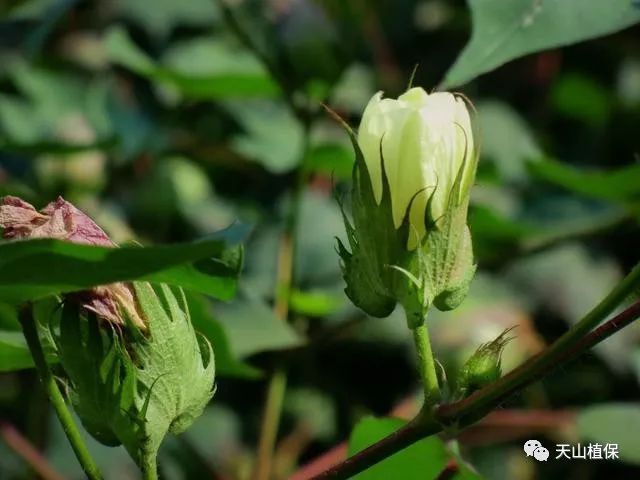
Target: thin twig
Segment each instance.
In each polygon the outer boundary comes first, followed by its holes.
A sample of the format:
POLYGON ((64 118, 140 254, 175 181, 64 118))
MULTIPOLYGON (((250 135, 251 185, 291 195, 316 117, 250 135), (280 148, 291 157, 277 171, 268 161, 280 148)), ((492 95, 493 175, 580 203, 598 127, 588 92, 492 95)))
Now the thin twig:
POLYGON ((459 467, 455 460, 451 459, 449 461, 438 475, 435 480, 449 480, 453 478, 459 471, 459 467))
POLYGON ((423 410, 418 416, 396 431, 337 465, 314 477, 313 480, 338 479, 347 479, 361 472, 425 437, 442 431, 442 426, 423 410))
MULTIPOLYGON (((510 395, 536 380, 547 373, 560 363, 567 361, 567 356, 571 354, 581 345, 585 336, 599 324, 621 303, 634 291, 640 281, 640 265, 634 268, 607 296, 582 319, 546 349, 494 383, 474 393, 468 397, 454 404, 442 406, 439 411, 440 417, 444 420, 451 419, 466 425, 485 415, 492 409, 510 395), (465 418, 467 416, 477 416, 477 418, 465 418), (465 417, 460 416, 464 411, 465 417)), ((636 304, 625 311, 635 315, 636 304)))
POLYGON ((44 480, 64 480, 64 477, 55 470, 33 444, 28 440, 12 425, 4 421, 0 421, 0 436, 10 448, 26 462, 33 470, 40 477, 44 480))
POLYGON ((76 456, 88 478, 92 480, 102 480, 102 475, 90 454, 67 406, 50 369, 44 355, 30 305, 21 309, 19 316, 25 338, 45 390, 76 456))
MULTIPOLYGON (((303 137, 304 145, 300 164, 298 168, 296 182, 293 188, 291 201, 280 243, 274 303, 273 309, 276 316, 286 322, 289 315, 289 302, 290 292, 293 285, 293 263, 295 256, 295 232, 297 227, 301 197, 308 176, 304 164, 308 154, 312 116, 307 109, 299 107, 295 100, 295 92, 287 77, 281 74, 277 65, 256 43, 248 32, 241 24, 234 11, 225 0, 216 0, 224 16, 227 25, 245 47, 252 52, 279 85, 286 103, 291 111, 303 126, 303 137)), ((260 432, 255 463, 252 478, 256 480, 268 480, 271 474, 273 453, 275 448, 283 401, 286 389, 287 373, 285 367, 281 364, 275 368, 269 379, 260 432)))

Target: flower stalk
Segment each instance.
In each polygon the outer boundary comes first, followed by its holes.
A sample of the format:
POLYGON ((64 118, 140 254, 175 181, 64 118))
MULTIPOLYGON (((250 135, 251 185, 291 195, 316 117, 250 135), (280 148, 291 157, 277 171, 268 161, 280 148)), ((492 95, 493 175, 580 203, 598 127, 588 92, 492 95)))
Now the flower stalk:
POLYGON ((440 390, 436 370, 436 366, 431 347, 427 324, 425 322, 412 330, 415 345, 418 359, 418 366, 423 387, 424 393, 424 407, 434 406, 440 399, 440 390))
POLYGON ((36 324, 29 305, 24 307, 20 312, 20 321, 26 341, 44 388, 75 454, 85 473, 90 480, 102 480, 102 476, 95 462, 89 452, 58 387, 44 355, 38 333, 36 324))

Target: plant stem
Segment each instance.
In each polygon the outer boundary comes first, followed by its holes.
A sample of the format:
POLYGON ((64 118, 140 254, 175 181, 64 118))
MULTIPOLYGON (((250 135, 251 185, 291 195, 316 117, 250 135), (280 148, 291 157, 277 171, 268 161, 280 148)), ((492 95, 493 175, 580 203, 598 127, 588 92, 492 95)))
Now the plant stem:
MULTIPOLYGON (((298 224, 302 196, 306 185, 308 172, 305 164, 308 154, 310 142, 310 118, 298 115, 299 120, 303 123, 303 146, 300 163, 292 190, 290 202, 280 242, 273 310, 276 316, 286 323, 289 319, 289 301, 291 289, 294 284, 293 276, 295 253, 295 236, 298 224)), ((263 413, 263 419, 258 443, 256 460, 252 476, 253 480, 268 480, 271 475, 272 458, 275 447, 283 402, 286 390, 287 376, 286 368, 282 365, 277 365, 270 378, 263 413)))
POLYGON ((153 454, 145 458, 144 464, 142 469, 143 475, 143 480, 158 480, 157 463, 157 454, 153 454))
POLYGON ((102 476, 97 466, 91 456, 74 422, 71 414, 58 387, 44 356, 36 326, 31 310, 31 305, 20 310, 20 320, 25 338, 42 382, 43 386, 58 417, 75 454, 85 473, 90 480, 101 480, 102 476))
MULTIPOLYGON (((307 177, 304 161, 307 156, 310 138, 309 131, 309 124, 304 124, 304 145, 301 163, 293 189, 288 213, 285 219, 285 224, 280 243, 274 304, 273 308, 275 315, 284 322, 288 322, 290 292, 293 285, 293 267, 295 255, 295 235, 299 218, 300 205, 307 177)), ((272 460, 286 388, 287 373, 284 366, 278 365, 270 377, 263 414, 263 419, 258 443, 256 460, 252 478, 256 480, 266 480, 270 478, 272 460)))
POLYGON ((282 410, 282 406, 286 390, 287 376, 286 370, 281 366, 277 366, 270 379, 267 394, 267 400, 265 404, 261 429, 261 436, 258 445, 256 464, 254 471, 254 479, 259 480, 265 480, 269 479, 271 472, 272 459, 282 410))
POLYGON ((436 368, 430 343, 428 329, 425 322, 412 330, 418 358, 419 369, 424 391, 424 406, 432 406, 440 400, 440 391, 436 372, 436 368))
POLYGON ((391 456, 428 435, 439 432, 442 428, 438 423, 433 420, 433 417, 419 415, 399 429, 377 442, 337 465, 314 477, 313 480, 340 480, 349 478, 365 470, 371 466, 391 456))
MULTIPOLYGON (((288 77, 280 72, 278 66, 260 46, 255 42, 250 34, 241 24, 234 11, 225 0, 216 0, 224 16, 227 25, 245 47, 252 52, 279 85, 284 99, 291 112, 303 126, 303 150, 296 180, 292 190, 291 203, 286 217, 284 230, 281 238, 278 259, 278 268, 273 311, 284 322, 288 321, 290 291, 293 284, 293 264, 295 252, 295 232, 297 227, 300 202, 307 177, 305 162, 308 153, 312 116, 308 110, 299 106, 294 97, 294 89, 288 77)), ((263 413, 263 419, 258 443, 256 460, 252 476, 253 480, 268 480, 271 474, 271 462, 274 451, 283 400, 286 388, 286 370, 284 366, 277 366, 270 378, 263 413)))
POLYGON ((566 364, 584 352, 628 325, 640 317, 640 300, 598 328, 592 330, 625 299, 640 284, 640 266, 636 266, 622 282, 579 322, 545 350, 494 383, 455 403, 440 406, 433 412, 424 407, 419 415, 404 427, 348 459, 315 477, 314 480, 340 479, 348 478, 361 472, 421 439, 440 432, 447 426, 454 426, 459 429, 467 427, 497 407, 509 396, 537 380, 562 364, 566 364))

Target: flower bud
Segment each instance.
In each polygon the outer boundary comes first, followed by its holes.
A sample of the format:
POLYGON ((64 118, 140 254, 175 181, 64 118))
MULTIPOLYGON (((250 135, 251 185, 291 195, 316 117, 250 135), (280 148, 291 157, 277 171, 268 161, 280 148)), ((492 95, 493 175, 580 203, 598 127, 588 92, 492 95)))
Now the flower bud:
MULTIPOLYGON (((17 197, 5 196, 0 203, 0 227, 4 229, 3 237, 9 239, 23 239, 50 238, 85 244, 112 247, 117 247, 105 233, 92 219, 61 197, 50 203, 39 212, 30 204, 17 197)), ((129 283, 116 283, 97 287, 68 296, 80 303, 84 309, 96 313, 101 319, 121 326, 129 322, 142 330, 146 329, 145 321, 137 307, 133 290, 129 283)))
POLYGON ((457 399, 463 398, 477 390, 498 380, 502 376, 501 363, 501 358, 504 348, 513 338, 506 335, 514 328, 512 327, 502 332, 497 338, 490 342, 481 345, 467 361, 463 366, 460 372, 457 383, 456 394, 457 399))
MULTIPOLYGON (((123 445, 142 469, 154 468, 157 451, 167 432, 179 433, 188 427, 201 413, 213 394, 215 366, 212 348, 209 342, 194 332, 183 290, 162 284, 153 286, 145 282, 119 282, 65 295, 62 310, 55 299, 50 298, 34 303, 34 315, 47 338, 53 339, 59 360, 69 381, 69 391, 72 403, 87 431, 105 445, 123 445)), ((0 224, 6 239, 52 238, 85 244, 116 247, 102 229, 73 205, 60 198, 40 211, 17 197, 4 197, 0 203, 0 224)))
POLYGON ((168 432, 176 434, 182 432, 201 414, 214 392, 215 363, 212 348, 207 340, 197 335, 192 326, 185 297, 181 289, 173 289, 166 285, 153 286, 145 282, 134 282, 133 286, 141 312, 148 321, 148 329, 145 335, 132 335, 130 329, 103 328, 93 312, 80 310, 76 304, 66 302, 61 312, 59 308, 36 307, 36 317, 41 325, 54 325, 54 338, 58 356, 69 382, 69 390, 73 406, 88 432, 102 443, 112 446, 122 444, 140 467, 144 469, 154 463, 160 443, 168 432))
POLYGON ((464 100, 446 92, 427 93, 421 88, 412 88, 395 100, 382 98, 382 92, 375 94, 365 109, 358 132, 358 145, 362 152, 372 182, 375 200, 378 206, 382 201, 384 175, 388 184, 394 226, 397 230, 407 217, 411 226, 407 247, 412 251, 426 234, 428 223, 435 222, 444 216, 452 204, 459 204, 465 201, 475 174, 474 148, 470 117, 464 100))
POLYGON ((466 222, 470 191, 475 176, 477 156, 467 104, 462 98, 446 92, 427 93, 421 88, 412 88, 396 99, 383 99, 381 93, 375 94, 365 109, 357 136, 349 129, 356 152, 352 197, 353 224, 344 216, 351 252, 339 244, 347 287, 346 291, 354 303, 372 315, 383 316, 389 313, 397 300, 406 308, 412 327, 422 323, 426 311, 432 304, 443 311, 454 308, 463 300, 475 270, 470 233, 466 222))

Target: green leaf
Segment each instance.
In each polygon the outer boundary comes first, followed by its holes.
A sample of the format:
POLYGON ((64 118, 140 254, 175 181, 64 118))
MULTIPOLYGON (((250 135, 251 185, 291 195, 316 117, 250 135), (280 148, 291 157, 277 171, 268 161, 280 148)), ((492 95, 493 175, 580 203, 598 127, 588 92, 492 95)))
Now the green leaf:
POLYGON ((529 170, 536 178, 555 184, 575 193, 594 198, 606 200, 627 202, 640 200, 640 165, 635 164, 609 171, 597 170, 580 170, 570 165, 554 160, 549 159, 528 164, 529 170))
POLYGON ((242 102, 236 101, 226 103, 227 108, 242 126, 245 132, 233 138, 232 143, 233 148, 241 154, 259 163, 272 173, 284 173, 296 167, 300 161, 304 150, 303 133, 302 126, 285 106, 280 103, 265 101, 242 102))
POLYGON ((608 122, 613 105, 613 95, 604 87, 588 76, 575 73, 562 75, 555 83, 551 95, 551 100, 555 108, 567 117, 576 119, 594 127, 600 127, 608 122))
POLYGON ((526 162, 536 160, 542 156, 542 152, 525 120, 506 103, 494 100, 490 100, 477 103, 478 118, 481 125, 481 155, 491 160, 502 178, 512 182, 519 182, 527 179, 526 162))
POLYGON ((211 52, 214 56, 208 59, 210 65, 221 65, 208 73, 185 73, 159 65, 135 44, 124 29, 120 27, 113 27, 106 33, 105 46, 109 59, 114 63, 129 69, 138 74, 156 82, 160 85, 174 88, 187 98, 207 100, 234 97, 251 97, 272 96, 278 94, 278 88, 265 71, 245 52, 233 52, 218 45, 211 52), (238 63, 231 62, 230 56, 237 59, 238 63))
POLYGON ((640 20, 640 10, 629 1, 606 2, 599 0, 557 0, 553 1, 531 0, 468 0, 472 15, 473 30, 471 39, 445 77, 444 86, 448 88, 466 83, 479 75, 490 71, 513 59, 535 52, 556 47, 568 45, 614 32, 632 25, 640 20))
POLYGON ((34 366, 33 360, 30 353, 25 340, 21 332, 10 332, 0 331, 0 372, 4 372, 30 368, 34 366))
POLYGON ((240 248, 228 249, 223 238, 213 238, 170 246, 109 248, 77 244, 51 239, 41 239, 0 243, 0 300, 9 303, 18 303, 59 293, 72 292, 103 284, 140 279, 180 286, 223 299, 229 299, 234 295, 236 278, 241 260, 240 248))
POLYGON ((179 26, 198 27, 209 27, 216 22, 219 16, 215 3, 209 0, 190 0, 186 2, 176 2, 172 0, 154 0, 151 9, 148 0, 115 0, 115 7, 123 14, 143 27, 151 34, 157 37, 165 37, 175 28, 179 26))
POLYGON ((66 71, 61 71, 34 65, 20 60, 7 61, 6 70, 17 91, 15 94, 0 94, 0 148, 29 153, 51 152, 57 154, 68 154, 109 147, 113 143, 111 126, 107 119, 107 83, 100 81, 89 83, 78 76, 66 71), (57 95, 51 95, 52 89, 57 95))
POLYGON ((0 330, 21 331, 21 327, 18 320, 17 311, 15 307, 11 305, 0 303, 0 330))
POLYGON ((260 376, 261 372, 257 369, 237 359, 233 352, 228 338, 224 328, 214 316, 212 311, 212 307, 206 298, 200 295, 192 293, 186 295, 192 323, 196 331, 204 335, 212 345, 215 354, 216 368, 217 375, 224 376, 246 378, 255 378, 260 376))
MULTIPOLYGON (((451 460, 455 460, 459 469, 457 473, 448 478, 459 480, 472 480, 481 478, 478 474, 474 473, 468 466, 454 456, 437 436, 432 436, 419 441, 397 453, 352 478, 359 480, 387 480, 391 479, 414 480, 434 480, 439 476, 451 460)), ((401 420, 392 418, 379 418, 367 417, 359 422, 351 434, 349 441, 348 452, 350 456, 362 450, 388 435, 399 429, 405 422, 401 420)))
POLYGON ((492 209, 480 205, 472 207, 469 217, 469 224, 473 237, 475 255, 482 261, 498 259, 503 257, 506 252, 512 251, 528 239, 547 233, 544 229, 521 221, 509 218, 492 209))
POLYGON ((241 358, 265 351, 272 351, 300 346, 304 340, 293 330, 291 326, 277 317, 266 303, 241 290, 236 300, 231 304, 220 304, 217 308, 217 318, 227 333, 231 349, 241 358))
POLYGON ((319 144, 312 147, 305 162, 305 166, 310 172, 319 173, 342 180, 346 180, 350 178, 353 169, 354 159, 353 153, 350 147, 335 143, 319 144))
POLYGON ((638 434, 640 427, 640 407, 636 404, 611 403, 587 408, 580 411, 577 418, 578 433, 582 439, 603 444, 618 444, 620 457, 621 460, 640 465, 640 438, 638 434))

